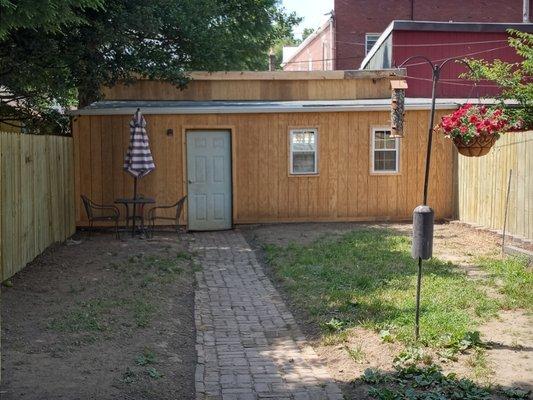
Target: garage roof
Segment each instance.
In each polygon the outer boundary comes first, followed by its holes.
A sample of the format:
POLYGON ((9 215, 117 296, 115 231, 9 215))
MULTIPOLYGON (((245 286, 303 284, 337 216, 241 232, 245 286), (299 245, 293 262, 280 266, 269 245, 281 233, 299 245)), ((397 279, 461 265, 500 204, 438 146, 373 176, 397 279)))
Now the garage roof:
MULTIPOLYGON (((391 103, 390 99, 361 99, 355 100, 293 101, 102 101, 96 102, 82 109, 69 111, 71 115, 126 115, 134 113, 139 107, 145 115, 152 114, 230 114, 253 113, 281 113, 326 112, 369 111, 389 111, 391 103)), ((428 110, 431 106, 431 99, 425 98, 406 98, 406 110, 428 110)), ((466 103, 469 99, 440 99, 436 101, 436 109, 455 109, 460 104, 466 103)), ((494 102, 489 99, 481 101, 485 103, 494 102)))

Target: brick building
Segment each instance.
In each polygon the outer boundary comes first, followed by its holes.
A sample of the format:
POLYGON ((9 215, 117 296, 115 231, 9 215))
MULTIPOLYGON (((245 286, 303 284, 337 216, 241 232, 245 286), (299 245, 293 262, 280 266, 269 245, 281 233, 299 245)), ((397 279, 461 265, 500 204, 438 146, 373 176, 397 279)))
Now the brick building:
POLYGON ((334 57, 333 50, 334 39, 333 18, 329 18, 321 27, 305 39, 298 47, 290 48, 284 48, 284 57, 282 65, 283 69, 287 71, 329 70, 334 70, 334 65, 333 61, 334 57))
MULTIPOLYGON (((333 16, 313 35, 301 44, 292 56, 283 61, 284 70, 338 69, 342 70, 357 69, 379 36, 393 20, 403 20, 457 22, 503 22, 516 23, 523 22, 523 0, 448 0, 444 1, 428 0, 335 0, 333 16)), ((530 8, 533 9, 533 0, 530 0, 530 8)))

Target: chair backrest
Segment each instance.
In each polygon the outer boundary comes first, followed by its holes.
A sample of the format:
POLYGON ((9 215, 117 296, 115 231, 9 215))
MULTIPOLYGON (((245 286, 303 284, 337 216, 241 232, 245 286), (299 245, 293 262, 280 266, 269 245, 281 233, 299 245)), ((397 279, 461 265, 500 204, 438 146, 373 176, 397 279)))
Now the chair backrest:
POLYGON ((180 199, 178 201, 176 204, 176 221, 177 225, 179 223, 179 219, 181 215, 183 208, 184 203, 187 197, 187 194, 180 199))
POLYGON ((86 195, 81 195, 81 198, 86 212, 89 219, 93 218, 93 214, 92 210, 91 203, 90 199, 85 196, 86 195))

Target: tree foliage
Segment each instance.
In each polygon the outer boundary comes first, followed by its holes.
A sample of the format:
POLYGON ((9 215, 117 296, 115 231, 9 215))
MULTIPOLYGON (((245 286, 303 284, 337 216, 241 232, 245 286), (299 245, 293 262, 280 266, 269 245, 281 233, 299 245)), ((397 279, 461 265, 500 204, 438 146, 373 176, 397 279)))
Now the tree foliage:
POLYGON ((502 89, 501 100, 514 100, 519 103, 519 107, 510 110, 515 117, 523 121, 526 128, 533 128, 533 34, 514 30, 510 30, 509 43, 523 59, 520 63, 510 63, 500 60, 496 60, 489 62, 482 60, 467 60, 472 69, 469 77, 475 80, 488 80, 493 81, 499 85, 502 89))
POLYGON ((94 9, 102 6, 103 0, 19 0, 15 1, 11 0, 0 0, 0 16, 1 20, 0 29, 0 40, 4 38, 11 32, 18 29, 40 29, 46 32, 56 32, 74 25, 86 23, 81 13, 84 9, 94 9))
POLYGON ((295 36, 293 32, 289 32, 284 36, 280 37, 274 44, 272 47, 276 62, 276 69, 282 69, 281 65, 283 57, 283 47, 296 47, 300 45, 306 38, 316 31, 312 28, 304 28, 302 34, 302 38, 300 39, 295 36))
MULTIPOLYGON (((25 21, 12 22, 12 27, 0 41, 0 86, 4 88, 3 101, 0 105, 0 119, 22 118, 27 123, 49 113, 55 107, 84 106, 101 98, 101 87, 112 85, 119 81, 130 81, 140 76, 169 81, 181 87, 187 84, 187 70, 250 70, 267 68, 268 51, 275 42, 289 34, 298 18, 282 9, 277 0, 122 0, 80 1, 56 0, 56 3, 83 4, 79 7, 69 7, 74 16, 57 25, 36 21, 34 26, 25 21)), ((26 3, 40 3, 40 0, 26 0, 26 3)))

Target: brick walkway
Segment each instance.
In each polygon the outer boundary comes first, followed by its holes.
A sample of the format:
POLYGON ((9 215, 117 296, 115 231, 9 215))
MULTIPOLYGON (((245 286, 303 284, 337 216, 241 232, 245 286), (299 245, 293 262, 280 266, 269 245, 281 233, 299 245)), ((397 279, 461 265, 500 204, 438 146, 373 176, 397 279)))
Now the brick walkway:
POLYGON ((197 273, 198 286, 195 297, 195 311, 198 363, 195 376, 197 399, 247 400, 262 399, 326 400, 343 398, 338 386, 333 382, 311 347, 307 345, 295 322, 294 318, 264 272, 255 255, 241 234, 234 231, 207 233, 196 233, 190 249, 196 253, 197 260, 202 266, 202 271, 197 273))

